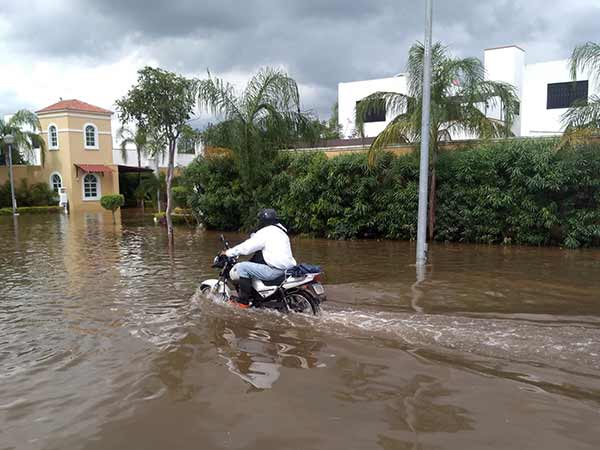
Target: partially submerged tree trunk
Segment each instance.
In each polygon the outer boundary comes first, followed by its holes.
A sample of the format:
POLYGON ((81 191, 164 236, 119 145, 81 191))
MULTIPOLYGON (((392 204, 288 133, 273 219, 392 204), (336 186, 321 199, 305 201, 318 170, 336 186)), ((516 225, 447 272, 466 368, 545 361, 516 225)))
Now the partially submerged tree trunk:
POLYGON ((169 142, 169 148, 168 163, 166 184, 167 196, 167 204, 165 216, 166 217, 168 237, 170 242, 173 240, 173 228, 171 215, 173 207, 172 189, 172 185, 174 168, 174 160, 176 144, 176 139, 171 139, 169 142))
MULTIPOLYGON (((139 188, 141 184, 141 152, 139 148, 137 148, 138 170, 138 183, 137 188, 139 188)), ((142 207, 142 215, 144 212, 144 199, 142 196, 139 201, 141 203, 137 205, 142 207)))

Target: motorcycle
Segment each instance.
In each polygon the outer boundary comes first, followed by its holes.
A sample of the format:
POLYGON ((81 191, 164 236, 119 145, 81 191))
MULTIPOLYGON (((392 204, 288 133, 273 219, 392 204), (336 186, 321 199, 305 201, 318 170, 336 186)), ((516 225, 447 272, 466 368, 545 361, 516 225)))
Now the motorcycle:
MULTIPOLYGON (((318 315, 321 303, 326 300, 325 290, 321 282, 322 273, 318 267, 301 264, 285 271, 284 275, 272 281, 252 280, 253 294, 250 307, 272 309, 286 313, 291 312, 318 315)), ((215 257, 212 267, 220 269, 219 278, 206 280, 200 283, 200 291, 205 295, 212 295, 225 301, 233 301, 232 297, 237 290, 231 271, 234 266, 238 261, 236 257, 230 257, 220 254, 215 257)), ((221 234, 220 239, 224 245, 225 249, 229 249, 229 244, 221 234)))

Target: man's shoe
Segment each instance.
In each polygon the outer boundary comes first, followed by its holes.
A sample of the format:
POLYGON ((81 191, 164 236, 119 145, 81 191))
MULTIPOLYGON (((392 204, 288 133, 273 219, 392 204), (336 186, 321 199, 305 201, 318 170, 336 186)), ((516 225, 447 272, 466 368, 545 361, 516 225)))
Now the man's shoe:
POLYGON ((232 296, 229 300, 229 301, 231 304, 240 308, 249 308, 250 306, 250 304, 242 301, 236 296, 232 296))

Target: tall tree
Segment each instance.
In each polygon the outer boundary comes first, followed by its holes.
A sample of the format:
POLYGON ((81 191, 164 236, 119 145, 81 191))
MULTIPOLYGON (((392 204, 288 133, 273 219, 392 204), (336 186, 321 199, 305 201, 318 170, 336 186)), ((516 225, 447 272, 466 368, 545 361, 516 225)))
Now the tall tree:
MULTIPOLYGON (((432 49, 432 74, 430 128, 430 160, 429 207, 429 235, 432 240, 435 223, 436 162, 440 142, 452 140, 453 136, 488 138, 510 136, 513 119, 518 109, 518 100, 514 87, 506 83, 486 80, 484 66, 478 58, 454 58, 448 52, 447 48, 440 43, 435 43, 432 49), (485 111, 489 108, 497 108, 502 113, 502 120, 487 117, 485 111)), ((417 43, 410 48, 407 69, 407 93, 389 92, 377 92, 361 100, 356 107, 356 124, 361 133, 368 115, 384 110, 394 118, 376 138, 369 149, 369 160, 372 165, 378 152, 391 144, 400 143, 415 143, 421 140, 421 113, 423 94, 423 79, 424 45, 417 43)))
POLYGON ((120 119, 123 124, 133 121, 146 130, 152 130, 160 139, 164 139, 168 148, 167 189, 167 200, 166 217, 168 234, 171 241, 173 237, 173 230, 171 214, 173 207, 172 186, 176 145, 178 139, 183 129, 191 118, 196 102, 196 82, 174 73, 157 68, 145 67, 138 72, 138 84, 131 88, 127 95, 116 102, 120 119))
POLYGON ((212 77, 209 72, 207 79, 199 81, 198 90, 198 98, 200 106, 209 112, 219 116, 223 120, 203 134, 206 144, 228 148, 232 151, 239 167, 243 183, 250 197, 260 181, 265 167, 279 149, 292 147, 313 133, 314 129, 311 124, 312 117, 307 113, 303 113, 300 108, 300 98, 297 83, 284 71, 271 68, 263 68, 250 80, 243 92, 237 94, 233 86, 220 79, 212 77))
MULTIPOLYGON (((0 142, 4 136, 9 134, 14 136, 13 151, 14 160, 26 163, 35 159, 35 149, 41 149, 40 162, 44 166, 46 145, 44 139, 40 136, 41 126, 38 118, 36 114, 27 110, 20 110, 5 121, 0 116, 0 142)), ((4 155, 5 153, 5 146, 2 140, 2 149, 4 155)))
MULTIPOLYGON (((600 96, 596 95, 591 95, 588 99, 577 101, 562 115, 562 121, 565 128, 564 141, 576 142, 581 138, 600 134, 600 96)), ((573 81, 577 79, 578 73, 585 71, 589 72, 593 83, 596 87, 600 88, 600 43, 589 42, 579 46, 574 49, 570 59, 570 74, 573 81)))
POLYGON ((11 191, 13 198, 13 208, 17 206, 14 196, 15 186, 14 188, 13 163, 12 155, 18 155, 17 162, 24 162, 22 159, 23 155, 28 160, 34 159, 35 155, 35 149, 40 148, 40 163, 44 165, 46 143, 39 133, 41 129, 40 123, 38 118, 34 113, 27 110, 18 110, 7 122, 0 118, 0 147, 1 153, 8 156, 5 159, 9 162, 9 171, 10 175, 11 191), (8 155, 8 146, 3 140, 6 135, 13 135, 12 152, 8 155))

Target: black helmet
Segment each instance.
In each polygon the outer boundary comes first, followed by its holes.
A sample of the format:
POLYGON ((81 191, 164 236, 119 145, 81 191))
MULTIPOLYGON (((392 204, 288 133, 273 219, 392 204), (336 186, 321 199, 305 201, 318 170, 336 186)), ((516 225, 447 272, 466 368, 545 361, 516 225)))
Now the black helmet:
POLYGON ((278 222, 279 220, 277 213, 274 209, 261 209, 258 214, 257 217, 261 225, 267 225, 273 224, 278 222))

